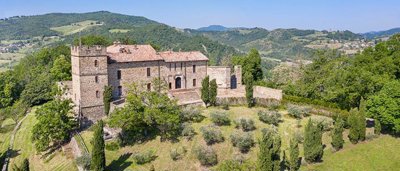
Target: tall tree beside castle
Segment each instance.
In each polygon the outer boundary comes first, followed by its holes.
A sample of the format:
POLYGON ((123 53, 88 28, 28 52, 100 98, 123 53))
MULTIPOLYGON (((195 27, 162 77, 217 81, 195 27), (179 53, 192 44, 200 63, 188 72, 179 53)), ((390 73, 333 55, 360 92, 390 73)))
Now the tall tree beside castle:
POLYGON ((105 85, 103 94, 104 110, 106 115, 108 115, 110 110, 110 104, 112 100, 112 87, 110 86, 106 86, 105 85))
POLYGON ((305 128, 304 145, 303 143, 305 160, 308 162, 316 162, 321 160, 323 155, 322 133, 322 126, 319 124, 314 123, 310 118, 305 128))
POLYGON ((268 171, 279 171, 280 169, 280 153, 281 141, 280 137, 278 133, 271 130, 263 130, 263 134, 261 139, 259 141, 259 145, 258 164, 259 170, 268 171))
POLYGON ((358 132, 359 130, 359 139, 360 141, 364 141, 366 137, 366 120, 365 122, 366 114, 366 104, 364 98, 361 98, 359 106, 358 118, 359 126, 358 132))
POLYGON ((96 124, 92 142, 92 146, 93 146, 92 150, 91 163, 91 170, 98 171, 103 171, 105 170, 106 162, 105 153, 104 149, 105 147, 103 127, 103 121, 101 120, 96 124))
POLYGON ((294 139, 296 138, 291 138, 290 141, 290 149, 289 153, 290 153, 289 163, 289 167, 291 171, 295 171, 299 169, 299 153, 298 140, 294 139))
POLYGON ((252 107, 254 105, 253 90, 253 78, 251 74, 250 73, 246 73, 244 76, 244 80, 246 84, 245 83, 246 96, 248 107, 252 107))
POLYGON ((343 137, 344 125, 343 119, 340 117, 338 117, 335 121, 334 127, 331 134, 332 138, 332 147, 336 150, 338 150, 342 148, 344 143, 343 137))
MULTIPOLYGON (((245 75, 248 73, 250 73, 252 77, 253 81, 255 81, 262 80, 263 76, 263 74, 261 64, 261 57, 257 49, 251 49, 248 54, 247 56, 237 56, 233 57, 232 62, 235 65, 241 65, 243 69, 243 75, 245 75)), ((244 84, 247 84, 245 78, 244 80, 244 84)))
POLYGON ((207 106, 210 101, 209 92, 209 76, 206 76, 202 81, 201 96, 201 98, 206 105, 207 106))
POLYGON ((349 137, 350 142, 352 142, 354 144, 358 143, 359 139, 360 141, 359 128, 360 128, 359 123, 358 115, 359 111, 355 108, 354 108, 350 110, 350 113, 348 117, 348 123, 350 127, 349 132, 348 139, 349 137))
POLYGON ((214 80, 211 80, 210 84, 209 93, 210 104, 213 106, 216 106, 217 98, 217 86, 216 79, 212 79, 214 80))

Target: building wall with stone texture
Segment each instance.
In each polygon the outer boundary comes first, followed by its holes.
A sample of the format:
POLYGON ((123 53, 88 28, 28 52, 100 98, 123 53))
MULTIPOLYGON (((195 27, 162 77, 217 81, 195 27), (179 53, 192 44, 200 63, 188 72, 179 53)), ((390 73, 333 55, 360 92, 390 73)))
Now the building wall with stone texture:
POLYGON ((230 81, 231 71, 230 67, 224 66, 209 66, 207 70, 207 73, 209 76, 210 81, 214 79, 216 79, 216 81, 219 89, 220 88, 230 88, 230 81))
POLYGON ((125 97, 126 95, 128 86, 133 83, 136 83, 139 88, 146 90, 147 88, 147 84, 150 84, 151 90, 154 90, 154 86, 152 85, 152 81, 156 78, 160 78, 160 65, 161 61, 146 61, 142 62, 133 62, 117 63, 113 63, 109 64, 108 73, 109 85, 113 87, 113 98, 117 99, 121 97, 125 97), (122 89, 122 96, 119 95, 119 85, 122 89), (150 76, 147 76, 147 68, 151 69, 150 70, 150 76), (118 79, 118 71, 122 72, 121 73, 121 79, 118 79))
POLYGON ((201 86, 201 81, 206 77, 207 73, 207 61, 191 61, 189 62, 164 62, 162 63, 161 72, 161 76, 166 82, 168 86, 171 90, 175 90, 176 88, 176 80, 179 76, 181 79, 181 88, 184 89, 200 88, 201 86), (194 86, 193 81, 196 81, 195 85, 194 86), (192 69, 195 68, 195 71, 192 69))

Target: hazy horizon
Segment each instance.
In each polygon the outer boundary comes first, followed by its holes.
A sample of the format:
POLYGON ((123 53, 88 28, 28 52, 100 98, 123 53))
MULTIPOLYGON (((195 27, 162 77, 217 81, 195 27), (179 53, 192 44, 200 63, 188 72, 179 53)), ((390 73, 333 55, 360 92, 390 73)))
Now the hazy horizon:
POLYGON ((349 30, 356 33, 387 30, 393 28, 400 27, 400 1, 390 0, 377 1, 369 0, 362 1, 358 0, 348 1, 340 0, 333 2, 328 1, 320 2, 311 0, 278 2, 274 1, 267 2, 259 0, 255 0, 243 2, 235 0, 229 1, 225 0, 217 1, 208 0, 202 1, 189 1, 191 2, 176 0, 169 1, 153 0, 144 2, 140 1, 119 0, 115 1, 99 0, 97 1, 89 0, 81 2, 76 0, 40 1, 25 1, 21 0, 11 1, 6 1, 0 0, 0 18, 6 18, 14 16, 29 15, 38 15, 50 13, 80 13, 100 11, 109 11, 115 13, 138 16, 142 16, 155 21, 179 28, 190 28, 195 29, 212 25, 221 25, 227 27, 245 27, 249 28, 260 27, 270 30, 280 28, 314 29, 317 30, 349 30))

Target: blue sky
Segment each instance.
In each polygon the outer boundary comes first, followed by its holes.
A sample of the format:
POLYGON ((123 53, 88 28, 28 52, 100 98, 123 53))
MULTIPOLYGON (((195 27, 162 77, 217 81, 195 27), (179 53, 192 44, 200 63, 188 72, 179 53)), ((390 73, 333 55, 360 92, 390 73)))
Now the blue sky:
POLYGON ((230 27, 261 27, 269 29, 282 28, 292 28, 325 30, 350 30, 356 32, 378 31, 400 26, 400 0, 286 0, 180 0, 142 0, 138 1, 134 0, 0 0, 0 18, 8 17, 18 15, 28 15, 41 14, 53 12, 89 12, 102 10, 131 15, 143 16, 147 18, 173 26, 181 28, 197 28, 214 24, 218 24, 230 27))

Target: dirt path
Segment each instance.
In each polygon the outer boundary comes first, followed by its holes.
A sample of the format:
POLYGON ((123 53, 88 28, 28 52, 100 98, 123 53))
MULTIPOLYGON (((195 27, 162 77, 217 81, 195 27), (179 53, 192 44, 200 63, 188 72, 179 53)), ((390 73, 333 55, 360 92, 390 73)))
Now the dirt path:
POLYGON ((4 164, 2 170, 3 171, 7 171, 8 169, 9 159, 10 161, 11 150, 13 149, 14 139, 16 133, 20 127, 20 126, 27 116, 29 115, 30 111, 17 123, 17 124, 14 128, 12 133, 11 136, 9 146, 7 150, 7 152, 4 164))

